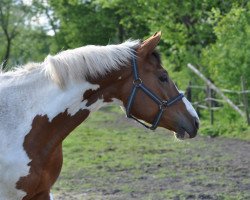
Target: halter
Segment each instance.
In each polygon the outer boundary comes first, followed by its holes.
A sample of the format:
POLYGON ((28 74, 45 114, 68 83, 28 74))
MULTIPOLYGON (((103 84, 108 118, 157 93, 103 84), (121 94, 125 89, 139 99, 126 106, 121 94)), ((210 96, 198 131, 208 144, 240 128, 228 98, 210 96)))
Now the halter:
POLYGON ((133 86, 131 92, 131 93, 128 99, 128 103, 126 109, 126 114, 128 118, 132 118, 133 119, 144 126, 145 127, 149 129, 154 130, 156 129, 162 116, 162 115, 166 108, 171 106, 182 99, 184 97, 184 93, 180 93, 175 97, 168 100, 163 100, 153 93, 150 89, 145 86, 139 76, 138 72, 138 68, 136 60, 136 54, 133 54, 132 59, 132 66, 134 79, 133 82, 133 86), (139 89, 140 89, 148 96, 159 106, 159 110, 156 116, 153 121, 152 125, 150 126, 149 126, 142 122, 131 114, 130 112, 132 105, 133 105, 136 94, 139 89))

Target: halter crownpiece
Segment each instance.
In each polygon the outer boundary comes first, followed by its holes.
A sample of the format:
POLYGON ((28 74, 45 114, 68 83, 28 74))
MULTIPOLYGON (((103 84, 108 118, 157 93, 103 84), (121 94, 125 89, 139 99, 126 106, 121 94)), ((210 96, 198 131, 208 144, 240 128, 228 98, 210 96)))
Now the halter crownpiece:
POLYGON ((156 129, 159 123, 163 113, 164 112, 166 108, 171 106, 182 99, 184 95, 185 94, 181 93, 175 97, 168 100, 163 100, 157 96, 157 95, 144 85, 143 81, 141 80, 139 76, 137 62, 136 58, 136 54, 134 53, 132 57, 132 67, 134 79, 133 81, 133 85, 130 96, 129 95, 128 102, 126 108, 126 114, 128 118, 132 118, 133 119, 144 126, 145 127, 149 129, 154 130, 156 129), (159 110, 156 116, 153 121, 152 125, 150 126, 142 122, 130 113, 132 105, 133 105, 136 94, 139 89, 140 89, 155 102, 159 106, 159 110))

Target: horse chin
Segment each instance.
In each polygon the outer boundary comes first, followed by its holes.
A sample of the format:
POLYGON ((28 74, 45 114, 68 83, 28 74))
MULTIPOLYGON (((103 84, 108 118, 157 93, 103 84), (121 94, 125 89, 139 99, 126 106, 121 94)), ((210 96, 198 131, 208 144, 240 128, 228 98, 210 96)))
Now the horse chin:
POLYGON ((174 132, 176 138, 182 140, 189 139, 190 137, 190 135, 184 130, 180 130, 182 131, 174 132))

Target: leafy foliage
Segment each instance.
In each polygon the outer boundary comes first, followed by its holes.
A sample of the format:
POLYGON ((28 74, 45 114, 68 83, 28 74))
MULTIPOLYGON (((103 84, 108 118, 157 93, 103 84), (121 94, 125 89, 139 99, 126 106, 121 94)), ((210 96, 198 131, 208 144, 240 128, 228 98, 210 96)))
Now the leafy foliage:
MULTIPOLYGON (((217 84, 224 87, 231 88, 239 89, 240 85, 240 78, 243 74, 246 78, 250 76, 250 34, 250 3, 244 8, 236 6, 229 11, 224 17, 221 13, 219 9, 212 9, 211 20, 214 25, 214 32, 217 38, 216 43, 209 46, 203 50, 203 57, 202 61, 203 65, 207 67, 207 71, 208 71, 210 75, 217 84)), ((250 87, 250 81, 247 86, 250 87)))
POLYGON ((9 68, 9 66, 16 65, 24 63, 28 61, 35 60, 39 61, 48 53, 49 45, 48 37, 44 31, 39 28, 34 26, 32 19, 36 13, 34 7, 25 3, 21 0, 2 0, 0 3, 0 44, 1 42, 0 50, 0 54, 1 62, 3 62, 3 68, 9 68), (7 67, 7 62, 10 64, 7 67))
POLYGON ((60 22, 60 26, 59 30, 57 34, 59 39, 58 48, 71 48, 89 44, 107 44, 111 38, 114 38, 115 23, 109 23, 112 15, 105 10, 88 1, 81 3, 77 1, 51 0, 51 4, 54 10, 56 16, 60 22))

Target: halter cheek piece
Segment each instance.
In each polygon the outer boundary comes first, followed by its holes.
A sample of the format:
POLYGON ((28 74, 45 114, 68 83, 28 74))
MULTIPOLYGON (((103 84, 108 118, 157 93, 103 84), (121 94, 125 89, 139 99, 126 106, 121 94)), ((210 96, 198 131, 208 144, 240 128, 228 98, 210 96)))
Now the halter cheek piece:
POLYGON ((148 88, 145 86, 139 76, 138 72, 138 68, 136 58, 136 54, 133 54, 132 59, 132 66, 134 79, 133 82, 133 87, 131 91, 131 93, 128 99, 128 102, 126 108, 126 114, 128 118, 132 118, 133 119, 144 126, 145 127, 149 129, 154 130, 156 129, 159 123, 163 113, 167 107, 169 107, 179 101, 184 97, 183 93, 179 93, 179 95, 175 97, 168 100, 162 100, 156 95, 148 88), (159 106, 159 110, 156 116, 153 121, 151 126, 149 126, 142 122, 136 118, 130 113, 136 94, 139 89, 140 89, 155 102, 159 106))

